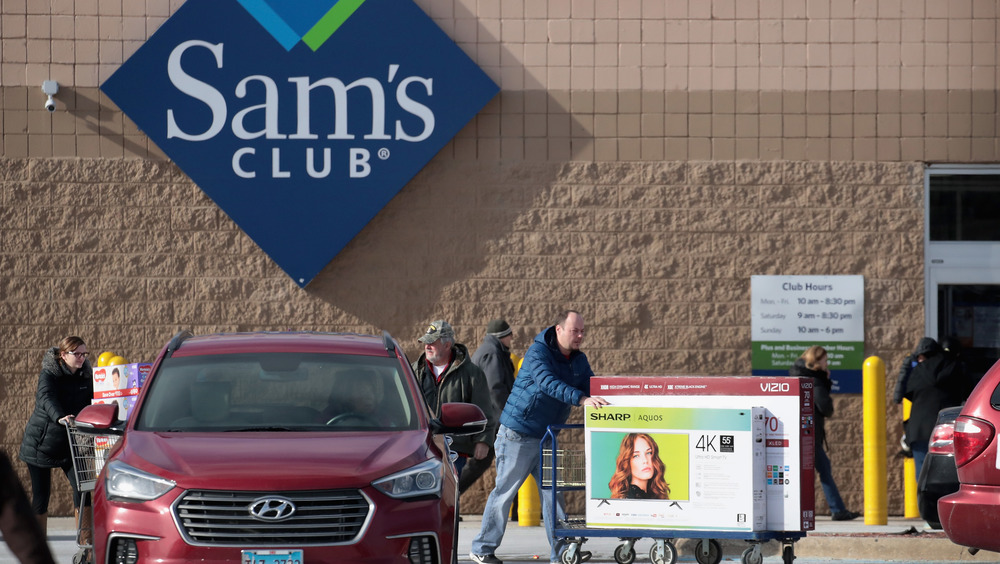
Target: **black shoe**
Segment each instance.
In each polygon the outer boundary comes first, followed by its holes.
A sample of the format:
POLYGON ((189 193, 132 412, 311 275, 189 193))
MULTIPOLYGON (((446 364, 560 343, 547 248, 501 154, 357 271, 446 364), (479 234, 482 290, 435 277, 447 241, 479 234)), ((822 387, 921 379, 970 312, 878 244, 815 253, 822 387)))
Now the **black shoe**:
POLYGON ((579 562, 586 562, 590 560, 592 556, 592 552, 590 551, 581 551, 578 553, 579 557, 579 562))
POLYGON ((486 555, 478 555, 470 552, 470 557, 472 561, 478 564, 503 564, 503 562, 496 557, 496 556, 492 554, 486 555))
POLYGON ((832 521, 845 521, 854 520, 862 515, 859 513, 847 510, 845 510, 832 514, 832 521))

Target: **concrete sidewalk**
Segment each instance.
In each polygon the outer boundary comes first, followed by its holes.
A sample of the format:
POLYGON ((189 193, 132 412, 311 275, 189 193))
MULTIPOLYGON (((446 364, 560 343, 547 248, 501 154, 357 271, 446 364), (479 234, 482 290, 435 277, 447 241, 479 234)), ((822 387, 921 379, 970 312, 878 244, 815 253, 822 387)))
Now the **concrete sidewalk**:
MULTIPOLYGON (((829 516, 819 516, 817 520, 816 529, 794 543, 794 553, 799 562, 813 559, 832 560, 920 562, 1000 562, 1000 554, 986 551, 971 555, 967 549, 951 542, 943 531, 927 529, 924 520, 890 516, 886 525, 865 525, 863 516, 853 521, 839 522, 832 521, 829 516)), ((548 548, 544 527, 521 527, 515 521, 508 524, 503 542, 497 551, 499 559, 515 561, 548 561, 548 548)), ((583 548, 594 553, 591 562, 615 562, 614 551, 622 542, 616 537, 589 537, 583 548)), ((461 561, 470 561, 468 554, 472 538, 480 531, 480 517, 464 515, 459 540, 459 557, 461 561)), ((741 553, 751 544, 741 539, 719 541, 725 559, 739 561, 741 553)), ((679 556, 692 555, 697 546, 695 540, 687 539, 680 532, 675 543, 679 556)), ((649 538, 644 538, 635 543, 636 561, 649 562, 649 550, 654 541, 649 538)), ((760 546, 763 557, 780 557, 782 546, 779 541, 767 541, 760 546)))

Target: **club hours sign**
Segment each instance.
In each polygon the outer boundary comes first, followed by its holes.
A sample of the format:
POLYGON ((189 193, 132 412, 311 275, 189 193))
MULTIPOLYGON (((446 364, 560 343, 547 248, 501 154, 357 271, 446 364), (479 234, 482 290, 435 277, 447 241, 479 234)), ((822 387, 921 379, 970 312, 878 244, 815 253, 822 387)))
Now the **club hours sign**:
POLYGON ((412 0, 187 0, 101 87, 111 100, 223 210, 300 286, 304 287, 500 89, 412 0))
POLYGON ((864 351, 864 276, 751 276, 752 354, 752 374, 758 376, 787 375, 790 367, 807 347, 820 344, 827 350, 834 392, 860 393, 864 351))

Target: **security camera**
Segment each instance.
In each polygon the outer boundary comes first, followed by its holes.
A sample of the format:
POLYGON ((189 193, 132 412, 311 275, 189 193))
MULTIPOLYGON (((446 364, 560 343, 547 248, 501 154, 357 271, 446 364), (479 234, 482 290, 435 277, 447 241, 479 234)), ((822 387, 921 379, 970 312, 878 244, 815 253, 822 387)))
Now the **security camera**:
POLYGON ((47 111, 51 113, 56 110, 56 105, 54 99, 54 95, 56 95, 59 89, 58 82, 53 80, 45 80, 42 86, 43 93, 47 95, 47 99, 44 106, 47 111))

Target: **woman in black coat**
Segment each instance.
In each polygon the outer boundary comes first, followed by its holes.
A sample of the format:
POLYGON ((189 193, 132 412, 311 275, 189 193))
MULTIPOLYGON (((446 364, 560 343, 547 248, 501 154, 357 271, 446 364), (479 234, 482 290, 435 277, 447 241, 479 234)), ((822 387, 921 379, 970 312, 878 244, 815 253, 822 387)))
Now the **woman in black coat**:
POLYGON ((27 464, 32 487, 32 508, 44 530, 46 521, 51 490, 51 468, 60 468, 68 478, 73 489, 74 506, 80 508, 80 493, 76 483, 67 432, 62 422, 73 417, 93 400, 93 371, 88 359, 89 354, 82 338, 71 336, 62 340, 58 346, 49 349, 44 353, 36 394, 34 409, 27 424, 18 457, 27 464))
POLYGON ((815 345, 808 348, 795 362, 789 372, 790 377, 812 377, 814 384, 815 469, 819 476, 822 488, 832 515, 832 520, 853 520, 861 515, 856 512, 848 510, 843 502, 832 474, 832 466, 825 449, 825 419, 833 415, 834 409, 831 394, 832 382, 829 375, 827 351, 822 346, 815 345))

